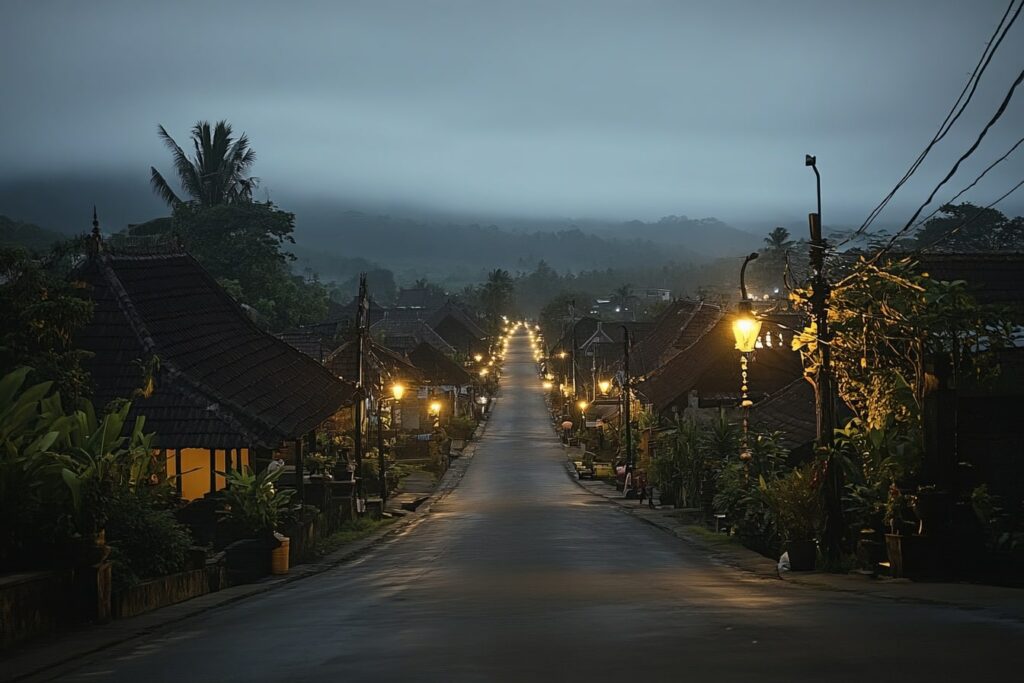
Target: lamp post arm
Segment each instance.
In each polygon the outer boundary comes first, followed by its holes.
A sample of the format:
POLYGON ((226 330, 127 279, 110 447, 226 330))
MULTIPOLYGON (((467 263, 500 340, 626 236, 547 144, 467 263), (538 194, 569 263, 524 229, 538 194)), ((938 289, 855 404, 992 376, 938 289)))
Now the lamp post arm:
POLYGON ((744 301, 748 300, 747 290, 745 284, 745 272, 749 262, 758 258, 759 254, 757 252, 753 252, 746 256, 741 267, 740 277, 741 295, 741 300, 744 301))

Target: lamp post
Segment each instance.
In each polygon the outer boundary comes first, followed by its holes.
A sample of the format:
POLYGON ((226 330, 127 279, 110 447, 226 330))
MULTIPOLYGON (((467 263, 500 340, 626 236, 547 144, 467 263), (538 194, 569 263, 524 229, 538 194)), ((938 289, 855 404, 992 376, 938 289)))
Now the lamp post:
POLYGON ((842 481, 842 471, 832 452, 835 425, 834 392, 831 368, 831 339, 828 324, 828 302, 830 287, 824 272, 824 259, 826 243, 822 233, 821 210, 821 181, 815 156, 805 155, 805 165, 813 169, 816 179, 817 212, 809 214, 811 283, 812 291, 810 300, 813 319, 817 332, 817 348, 819 352, 819 362, 814 381, 816 404, 816 449, 826 450, 826 471, 824 480, 826 517, 824 536, 826 554, 834 560, 840 554, 844 524, 841 501, 842 481))
MULTIPOLYGON (((382 503, 382 510, 386 508, 388 496, 387 475, 387 461, 385 456, 382 427, 382 413, 384 400, 386 400, 382 391, 378 399, 377 421, 378 425, 378 455, 379 481, 382 503)), ((395 404, 400 401, 405 392, 405 388, 400 382, 392 384, 391 391, 393 401, 390 405, 391 418, 390 422, 392 431, 397 433, 395 418, 395 404)))
POLYGON ((623 415, 625 431, 626 466, 625 472, 627 476, 633 471, 634 464, 633 459, 632 438, 630 414, 630 354, 631 342, 628 328, 622 324, 624 357, 623 370, 623 415))
POLYGON ((748 296, 745 284, 745 271, 750 261, 758 259, 758 253, 753 252, 745 258, 741 267, 740 276, 741 299, 737 307, 737 313, 732 325, 736 349, 740 351, 741 381, 742 435, 740 458, 747 465, 752 456, 749 444, 749 409, 752 404, 748 392, 748 367, 750 354, 754 351, 762 323, 753 313, 752 303, 748 296))

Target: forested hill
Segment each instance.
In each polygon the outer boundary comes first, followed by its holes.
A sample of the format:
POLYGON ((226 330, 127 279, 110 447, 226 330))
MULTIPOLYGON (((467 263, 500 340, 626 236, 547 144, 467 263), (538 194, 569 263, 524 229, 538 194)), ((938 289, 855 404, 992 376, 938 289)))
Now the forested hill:
POLYGON ((67 235, 46 229, 31 223, 17 221, 6 216, 0 214, 0 246, 7 247, 21 247, 34 252, 42 252, 48 250, 53 244, 67 238, 67 235))
POLYGON ((297 217, 297 252, 302 260, 330 280, 335 257, 356 255, 398 271, 415 271, 424 275, 457 272, 475 272, 478 268, 533 269, 542 258, 558 271, 631 267, 671 262, 693 262, 703 260, 705 256, 681 244, 667 245, 630 237, 630 232, 623 231, 620 237, 600 236, 575 228, 553 231, 514 232, 492 225, 436 223, 349 211, 335 215, 333 219, 297 217))

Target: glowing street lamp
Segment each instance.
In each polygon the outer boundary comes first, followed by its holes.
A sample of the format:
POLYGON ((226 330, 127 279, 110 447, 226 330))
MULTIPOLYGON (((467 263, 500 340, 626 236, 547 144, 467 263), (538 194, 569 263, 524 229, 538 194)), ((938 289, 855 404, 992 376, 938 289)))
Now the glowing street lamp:
POLYGON ((486 377, 489 373, 489 372, 488 368, 482 368, 479 372, 480 377, 486 377))
POLYGON ((442 409, 442 404, 438 401, 432 401, 429 405, 429 409, 430 413, 434 416, 439 416, 442 409))
POLYGON ((483 359, 483 355, 479 353, 478 353, 476 354, 475 354, 473 358, 474 358, 475 362, 480 363, 483 359))
POLYGON ((602 380, 598 382, 598 388, 602 394, 607 394, 611 387, 611 382, 608 380, 602 380))
POLYGON ((400 401, 404 395, 405 391, 405 387, 400 383, 396 383, 392 385, 391 390, 393 398, 397 401, 400 401))
POLYGON ((544 381, 542 385, 544 390, 546 391, 550 391, 553 387, 553 383, 550 381, 544 381))
POLYGON ((749 353, 754 351, 761 327, 761 321, 756 318, 753 313, 752 303, 748 296, 745 284, 745 270, 749 262, 758 258, 758 253, 753 252, 744 259, 740 275, 741 297, 732 326, 735 342, 735 348, 743 353, 749 353))
POLYGON ((758 258, 758 253, 754 252, 746 257, 741 268, 740 278, 741 298, 737 308, 737 313, 732 325, 735 342, 735 348, 741 352, 740 362, 741 366, 741 407, 743 411, 741 452, 740 457, 745 463, 750 461, 752 457, 752 452, 749 446, 749 409, 752 405, 748 392, 748 370, 749 356, 756 346, 762 323, 756 317, 753 312, 752 302, 748 297, 745 285, 745 270, 750 261, 758 258))

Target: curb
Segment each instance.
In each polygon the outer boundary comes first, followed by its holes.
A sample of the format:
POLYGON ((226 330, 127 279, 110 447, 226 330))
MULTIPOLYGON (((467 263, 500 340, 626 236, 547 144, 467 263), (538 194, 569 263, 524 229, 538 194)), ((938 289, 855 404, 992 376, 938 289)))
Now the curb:
POLYGON ((710 558, 719 563, 764 579, 779 579, 773 561, 747 549, 742 549, 742 553, 748 556, 749 561, 762 566, 755 568, 741 564, 740 558, 721 552, 698 537, 685 533, 677 527, 662 523, 658 519, 637 513, 636 509, 616 502, 623 499, 617 496, 606 496, 585 486, 578 478, 570 460, 566 460, 566 473, 570 480, 589 494, 613 502, 617 510, 651 526, 707 553, 710 558))
POLYGON ((52 639, 28 644, 26 651, 9 657, 0 657, 0 681, 13 683, 37 676, 60 676, 59 668, 117 646, 154 634, 194 617, 271 591, 300 580, 321 574, 357 559, 391 537, 405 532, 425 519, 433 506, 454 491, 470 466, 480 439, 486 431, 486 420, 478 427, 473 439, 440 479, 434 492, 416 510, 362 539, 350 543, 317 561, 296 565, 287 575, 262 579, 254 583, 236 586, 161 608, 148 613, 98 626, 89 626, 62 634, 67 641, 79 635, 89 642, 77 648, 71 643, 62 643, 61 633, 52 639), (30 661, 34 653, 45 659, 47 649, 61 654, 41 665, 30 661), (163 619, 157 616, 164 611, 163 619))
MULTIPOLYGON (((780 580, 785 583, 819 591, 827 591, 892 602, 952 608, 973 611, 987 611, 1003 619, 1024 623, 1022 616, 994 606, 931 597, 895 594, 885 589, 906 585, 915 586, 926 585, 900 580, 877 579, 864 586, 839 586, 828 582, 827 577, 834 576, 821 572, 812 572, 801 574, 790 572, 779 575, 774 561, 746 548, 734 547, 735 553, 723 553, 700 538, 687 533, 677 527, 661 523, 658 519, 639 514, 633 508, 617 503, 622 498, 604 495, 585 486, 577 477, 571 461, 566 461, 566 475, 588 494, 614 502, 618 510, 652 526, 690 545, 708 553, 713 561, 744 572, 760 579, 780 580), (746 556, 754 566, 746 566, 742 556, 746 556), (824 581, 815 579, 824 576, 824 581)), ((850 575, 834 575, 845 577, 850 575)))

